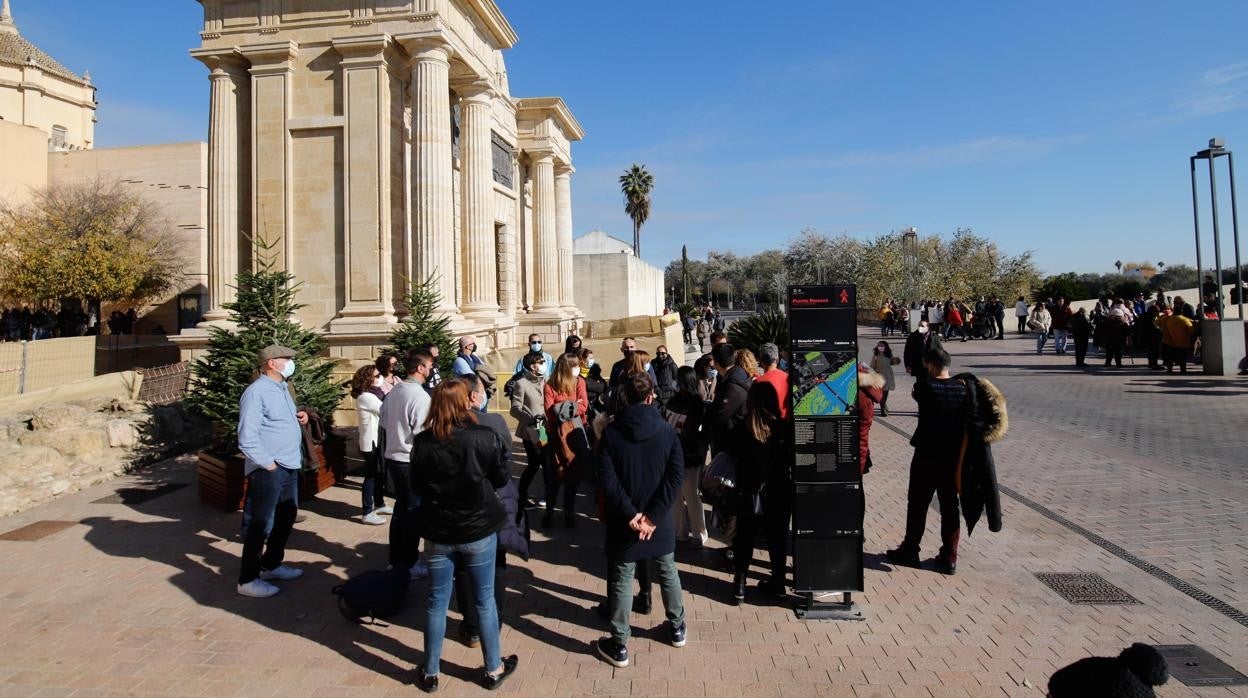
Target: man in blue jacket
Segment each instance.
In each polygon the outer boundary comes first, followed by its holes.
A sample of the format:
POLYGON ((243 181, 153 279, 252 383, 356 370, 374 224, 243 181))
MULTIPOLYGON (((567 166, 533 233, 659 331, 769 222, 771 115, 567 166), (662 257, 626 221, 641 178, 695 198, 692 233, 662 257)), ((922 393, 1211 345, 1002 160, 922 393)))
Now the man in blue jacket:
POLYGON ((654 385, 649 374, 628 375, 620 387, 626 405, 605 429, 601 440, 598 473, 605 500, 605 547, 609 565, 608 598, 611 620, 611 635, 594 642, 597 653, 614 666, 622 668, 629 665, 627 644, 631 631, 629 619, 632 606, 632 584, 637 562, 654 559, 671 642, 676 648, 686 645, 686 629, 681 587, 674 558, 675 540, 671 508, 681 486, 684 475, 683 451, 676 433, 654 406, 654 385))
POLYGON ((282 564, 285 546, 298 512, 298 474, 303 462, 301 425, 308 422, 307 412, 297 409, 287 383, 295 370, 294 350, 277 345, 271 345, 261 350, 258 357, 261 375, 245 390, 241 398, 238 431, 239 447, 245 458, 245 475, 248 480, 247 502, 251 513, 246 530, 237 590, 240 595, 261 598, 273 596, 281 590, 270 581, 288 581, 302 577, 302 570, 282 564))

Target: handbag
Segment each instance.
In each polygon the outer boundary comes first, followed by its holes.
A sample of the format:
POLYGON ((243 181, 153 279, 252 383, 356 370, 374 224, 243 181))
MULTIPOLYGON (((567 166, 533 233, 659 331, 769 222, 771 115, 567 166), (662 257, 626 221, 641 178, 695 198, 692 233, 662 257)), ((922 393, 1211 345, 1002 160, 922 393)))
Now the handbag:
POLYGON ((721 487, 730 489, 736 486, 736 457, 727 451, 722 451, 713 458, 710 466, 703 475, 702 484, 704 489, 713 490, 721 487))

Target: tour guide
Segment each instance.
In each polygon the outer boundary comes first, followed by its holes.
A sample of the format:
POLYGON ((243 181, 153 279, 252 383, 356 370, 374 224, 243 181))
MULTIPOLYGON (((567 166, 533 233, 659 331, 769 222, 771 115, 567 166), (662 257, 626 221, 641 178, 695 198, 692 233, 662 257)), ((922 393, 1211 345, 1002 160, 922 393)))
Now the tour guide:
POLYGON ((298 474, 302 464, 302 424, 307 424, 308 414, 296 407, 286 380, 295 372, 294 350, 278 345, 270 345, 261 350, 258 356, 260 375, 244 392, 241 399, 238 432, 239 447, 245 457, 245 473, 248 480, 247 497, 251 515, 246 531, 237 591, 241 595, 260 598, 272 596, 280 591, 270 580, 293 580, 303 575, 301 570, 282 564, 285 546, 297 514, 298 504, 298 474))

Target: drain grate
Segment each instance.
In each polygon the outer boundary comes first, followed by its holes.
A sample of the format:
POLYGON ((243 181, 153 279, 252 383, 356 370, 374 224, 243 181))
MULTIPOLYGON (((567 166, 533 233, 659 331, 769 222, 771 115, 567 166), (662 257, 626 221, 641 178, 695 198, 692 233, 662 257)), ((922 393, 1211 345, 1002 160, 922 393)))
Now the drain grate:
POLYGON ((1194 645, 1160 645, 1155 648, 1166 659, 1170 675, 1188 687, 1204 687, 1248 685, 1248 678, 1202 648, 1194 645))
POLYGON ((1097 574, 1065 573, 1038 573, 1034 575, 1043 583, 1072 604, 1085 605, 1122 605, 1141 604, 1138 600, 1097 574))
POLYGON ((186 487, 187 483, 167 483, 154 487, 143 487, 121 488, 113 494, 93 501, 92 503, 105 504, 114 504, 135 505, 144 503, 156 498, 186 487))
POLYGON ((0 535, 0 540, 23 542, 36 541, 78 524, 73 521, 41 520, 7 532, 0 535))

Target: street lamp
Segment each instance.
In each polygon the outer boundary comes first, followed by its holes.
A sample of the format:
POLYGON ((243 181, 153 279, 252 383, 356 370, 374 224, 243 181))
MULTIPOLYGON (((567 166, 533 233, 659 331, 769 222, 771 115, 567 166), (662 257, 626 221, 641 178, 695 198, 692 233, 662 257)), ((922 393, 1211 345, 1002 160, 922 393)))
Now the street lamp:
MULTIPOLYGON (((1218 318, 1222 319, 1224 315, 1221 290, 1222 280, 1222 268, 1215 166, 1216 159, 1223 156, 1227 157, 1231 202, 1236 286, 1240 280, 1241 268, 1233 160, 1232 152, 1226 148, 1223 140, 1219 138, 1211 138, 1207 149, 1199 151, 1190 159, 1198 280, 1203 271, 1200 240, 1198 204, 1196 184, 1196 160, 1204 160, 1208 162, 1212 228, 1215 259, 1215 278, 1217 286, 1216 298, 1218 318)), ((1239 317, 1241 324, 1245 319, 1243 305, 1243 294, 1239 294, 1238 303, 1239 317)))
POLYGON ((1244 356, 1245 339, 1244 326, 1243 293, 1238 298, 1239 318, 1234 324, 1225 322, 1221 288, 1222 265, 1215 166, 1217 158, 1225 156, 1228 163, 1236 276, 1236 287, 1240 279, 1241 269, 1233 161, 1233 156, 1221 138, 1210 138, 1208 148, 1199 151, 1189 159, 1192 190, 1195 242, 1197 258, 1198 280, 1203 270, 1201 252, 1196 174, 1196 160, 1206 160, 1208 165, 1211 206, 1211 218, 1215 264, 1217 321, 1202 321, 1201 326, 1202 355, 1205 374, 1232 375, 1240 358, 1244 356))

